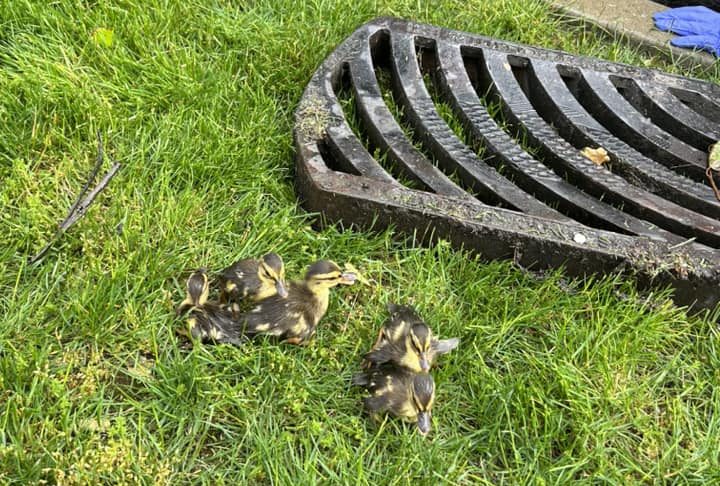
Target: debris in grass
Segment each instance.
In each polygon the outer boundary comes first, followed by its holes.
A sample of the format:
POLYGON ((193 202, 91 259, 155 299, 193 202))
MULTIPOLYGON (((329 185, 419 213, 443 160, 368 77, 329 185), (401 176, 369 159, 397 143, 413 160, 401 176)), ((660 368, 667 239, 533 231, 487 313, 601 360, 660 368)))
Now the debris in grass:
POLYGON ((98 151, 95 164, 86 182, 78 195, 75 202, 71 207, 65 219, 60 223, 56 232, 51 239, 42 250, 29 259, 29 263, 32 264, 40 260, 49 250, 57 239, 80 219, 84 216, 95 199, 106 187, 122 166, 119 162, 114 162, 109 170, 86 197, 86 194, 90 186, 95 180, 104 161, 104 156, 102 138, 99 131, 97 135, 98 141, 98 151))
POLYGON ((586 147, 581 150, 582 155, 589 159, 596 165, 601 166, 606 163, 610 161, 610 159, 607 152, 604 148, 600 147, 594 149, 590 147, 586 147))
POLYGON ((152 377, 152 371, 155 364, 154 360, 145 357, 145 356, 139 355, 134 365, 128 367, 127 370, 132 376, 142 379, 147 379, 152 377))
POLYGON ((316 139, 321 139, 325 136, 327 128, 331 121, 331 117, 320 98, 311 96, 304 100, 296 112, 297 125, 299 132, 305 137, 310 137, 316 139))
POLYGON ((109 419, 105 418, 100 419, 99 421, 95 418, 87 418, 85 419, 81 419, 78 424, 78 429, 93 432, 107 432, 110 428, 112 424, 109 419))
POLYGON ((361 283, 365 285, 371 285, 371 282, 361 274, 359 270, 351 263, 344 263, 344 271, 355 274, 355 278, 361 283))

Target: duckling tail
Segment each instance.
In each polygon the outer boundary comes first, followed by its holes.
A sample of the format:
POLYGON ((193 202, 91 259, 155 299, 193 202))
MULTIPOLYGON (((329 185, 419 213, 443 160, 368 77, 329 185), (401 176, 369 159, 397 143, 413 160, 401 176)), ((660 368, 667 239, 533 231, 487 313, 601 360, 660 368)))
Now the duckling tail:
POLYGON ((358 373, 352 377, 351 383, 355 386, 366 386, 371 382, 367 373, 358 373))

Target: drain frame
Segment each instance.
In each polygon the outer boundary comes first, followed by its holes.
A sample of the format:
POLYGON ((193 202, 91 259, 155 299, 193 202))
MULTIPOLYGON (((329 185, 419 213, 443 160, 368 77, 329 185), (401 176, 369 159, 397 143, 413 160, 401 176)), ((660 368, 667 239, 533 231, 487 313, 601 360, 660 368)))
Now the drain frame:
MULTIPOLYGON (((296 190, 305 209, 322 214, 322 221, 365 229, 393 228, 405 234, 418 234, 424 243, 446 238, 456 247, 478 252, 486 259, 514 258, 523 267, 540 270, 562 267, 570 277, 623 272, 634 277, 641 287, 671 285, 675 302, 695 310, 713 309, 720 300, 720 220, 720 205, 707 199, 701 182, 665 166, 617 136, 584 110, 562 77, 574 73, 590 78, 598 93, 615 88, 616 80, 632 79, 647 97, 639 106, 649 106, 667 122, 668 108, 680 103, 684 132, 718 133, 717 125, 702 131, 704 120, 691 105, 720 98, 720 88, 707 83, 649 70, 522 45, 393 18, 379 18, 360 27, 325 60, 312 77, 297 107, 293 132, 296 151, 296 190), (581 140, 604 141, 615 165, 630 164, 631 155, 641 162, 623 169, 641 175, 634 180, 583 160, 573 145, 552 130, 533 105, 538 93, 528 97, 514 77, 512 65, 524 62, 558 84, 547 97, 565 117, 563 131, 576 131, 581 140), (417 55, 423 49, 436 49, 436 82, 473 141, 489 151, 481 157, 448 130, 424 88, 417 55), (349 76, 369 142, 419 179, 426 191, 403 186, 370 152, 349 124, 337 94, 349 76), (545 148, 564 168, 553 170, 531 155, 485 111, 477 92, 478 76, 490 76, 504 114, 516 134, 529 129, 534 145, 545 148), (389 46, 393 88, 424 150, 413 145, 386 107, 373 70, 378 66, 372 56, 389 46), (445 173, 454 170, 463 186, 471 187, 511 208, 490 205, 469 194, 445 173), (473 73, 465 65, 477 54, 489 60, 487 73, 473 73), (707 209, 701 213, 663 197, 679 193, 707 209), (586 180, 581 188, 557 174, 575 168, 575 178, 586 180), (678 97, 663 101, 658 92, 679 91, 690 103, 678 97), (511 166, 512 182, 495 170, 501 164, 511 166), (646 219, 651 212, 666 228, 646 219), (636 184, 651 184, 655 179, 658 187, 642 188, 636 184), (436 160, 430 162, 423 152, 431 152, 436 160)), ((636 106, 616 90, 613 104, 632 107, 633 118, 638 112, 636 106)), ((647 142, 663 150, 675 147, 653 136, 647 142)), ((697 148, 687 151, 685 143, 679 153, 697 155, 697 148)), ((645 129, 655 131, 658 127, 649 121, 645 129)))

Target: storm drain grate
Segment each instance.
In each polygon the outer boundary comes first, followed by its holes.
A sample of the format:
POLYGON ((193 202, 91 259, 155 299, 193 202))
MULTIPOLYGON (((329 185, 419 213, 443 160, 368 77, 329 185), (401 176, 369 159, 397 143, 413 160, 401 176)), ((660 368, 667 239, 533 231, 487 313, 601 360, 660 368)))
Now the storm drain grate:
POLYGON ((322 213, 326 220, 364 228, 393 226, 402 231, 448 239, 455 245, 481 252, 487 258, 515 258, 522 265, 538 269, 564 266, 572 276, 626 270, 635 274, 641 284, 673 284, 677 303, 711 309, 720 299, 720 207, 705 177, 708 146, 720 139, 720 88, 704 82, 608 62, 525 46, 385 17, 362 26, 330 55, 310 80, 296 113, 297 189, 306 209, 322 213), (607 162, 594 162, 581 153, 586 147, 606 149, 607 162))

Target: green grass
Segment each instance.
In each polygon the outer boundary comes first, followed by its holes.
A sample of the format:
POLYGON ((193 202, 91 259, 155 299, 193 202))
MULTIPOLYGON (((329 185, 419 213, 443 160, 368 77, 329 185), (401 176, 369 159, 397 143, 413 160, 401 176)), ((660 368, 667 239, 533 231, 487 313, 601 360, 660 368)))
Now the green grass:
POLYGON ((315 219, 297 207, 292 187, 292 113, 313 70, 360 23, 379 15, 398 15, 456 29, 719 80, 718 73, 691 73, 572 28, 548 14, 543 4, 521 0, 349 2, 261 2, 189 1, 49 2, 13 0, 0 3, 0 235, 0 483, 19 484, 506 484, 712 482, 719 479, 720 344, 717 326, 709 319, 690 318, 667 303, 667 293, 639 295, 630 283, 614 278, 591 282, 567 282, 559 272, 540 280, 504 262, 485 264, 442 243, 425 250, 392 234, 310 229, 315 219), (374 284, 337 290, 313 345, 301 348, 260 341, 241 349, 220 346, 181 350, 174 334, 173 305, 182 300, 182 285, 190 271, 205 264, 215 271, 241 257, 271 250, 284 254, 292 277, 319 256, 356 264, 374 284), (361 393, 348 385, 384 316, 387 301, 413 302, 441 336, 460 336, 463 344, 434 372, 438 388, 432 435, 423 440, 410 427, 391 421, 375 425, 362 415, 361 393), (38 266, 24 263, 50 238, 93 162, 97 130, 105 135, 108 154, 126 165, 86 217, 64 237, 38 266), (112 46, 98 45, 90 35, 99 27, 113 30, 112 46))

